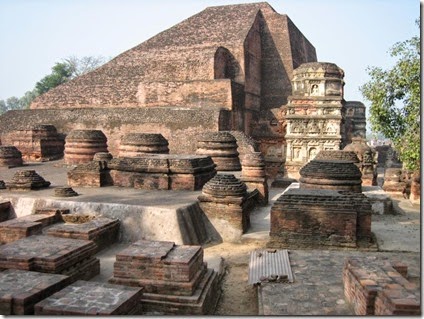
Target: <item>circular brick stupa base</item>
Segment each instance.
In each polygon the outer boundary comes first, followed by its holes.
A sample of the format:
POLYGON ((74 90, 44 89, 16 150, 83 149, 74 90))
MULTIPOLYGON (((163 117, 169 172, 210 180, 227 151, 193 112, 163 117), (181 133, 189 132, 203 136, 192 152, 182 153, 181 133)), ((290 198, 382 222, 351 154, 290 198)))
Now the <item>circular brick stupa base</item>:
POLYGON ((119 148, 119 157, 137 157, 144 154, 154 153, 157 154, 169 154, 168 142, 161 134, 145 133, 130 133, 122 137, 119 148))
POLYGON ((103 132, 99 130, 75 130, 70 132, 66 138, 65 149, 65 154, 64 158, 66 164, 70 165, 86 163, 92 161, 96 153, 101 152, 108 152, 107 147, 107 139, 103 132))
POLYGON ((15 167, 22 166, 23 164, 22 153, 14 146, 0 146, 0 167, 15 167))
POLYGON ((305 189, 324 189, 346 191, 350 191, 360 193, 362 192, 361 182, 361 173, 358 167, 353 162, 336 160, 313 160, 300 169, 301 178, 299 179, 300 183, 300 188, 305 189))

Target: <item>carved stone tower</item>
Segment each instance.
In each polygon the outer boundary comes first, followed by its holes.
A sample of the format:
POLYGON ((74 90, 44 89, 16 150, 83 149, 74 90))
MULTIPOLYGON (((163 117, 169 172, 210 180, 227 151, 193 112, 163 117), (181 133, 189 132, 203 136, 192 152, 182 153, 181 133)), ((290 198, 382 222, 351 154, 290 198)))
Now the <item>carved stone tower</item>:
POLYGON ((344 71, 333 63, 317 62, 303 64, 293 71, 292 88, 292 94, 288 99, 288 104, 284 106, 286 126, 286 158, 285 169, 289 178, 299 178, 299 172, 300 168, 314 158, 320 150, 339 150, 344 144, 344 122, 345 112, 343 94, 344 78, 344 71))

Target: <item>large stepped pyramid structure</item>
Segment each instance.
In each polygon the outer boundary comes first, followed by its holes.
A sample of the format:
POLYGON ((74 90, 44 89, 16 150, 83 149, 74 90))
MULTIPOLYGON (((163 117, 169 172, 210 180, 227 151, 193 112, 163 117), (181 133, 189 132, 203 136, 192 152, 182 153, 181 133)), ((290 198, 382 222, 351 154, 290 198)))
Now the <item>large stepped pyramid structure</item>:
POLYGON ((110 153, 117 153, 121 135, 131 132, 161 133, 168 141, 171 153, 187 154, 196 152, 196 135, 206 130, 212 131, 231 130, 242 131, 259 141, 260 149, 268 163, 279 157, 281 162, 281 146, 284 141, 284 133, 278 118, 281 114, 280 107, 287 103, 287 98, 292 93, 291 81, 293 70, 303 63, 316 61, 315 49, 294 24, 287 15, 277 13, 267 2, 210 7, 123 53, 97 69, 59 86, 40 96, 31 104, 30 110, 10 111, 0 117, 0 133, 27 128, 37 124, 53 124, 59 133, 66 135, 73 129, 98 129, 103 131, 108 138, 110 153))

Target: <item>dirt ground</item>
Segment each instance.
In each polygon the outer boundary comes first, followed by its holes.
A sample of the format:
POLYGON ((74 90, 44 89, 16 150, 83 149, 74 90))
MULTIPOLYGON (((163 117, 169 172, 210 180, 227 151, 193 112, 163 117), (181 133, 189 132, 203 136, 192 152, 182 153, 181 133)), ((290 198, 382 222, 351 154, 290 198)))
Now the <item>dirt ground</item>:
POLYGON ((250 253, 253 250, 265 247, 265 243, 256 242, 251 243, 235 244, 227 243, 205 248, 205 256, 215 256, 220 255, 224 260, 225 273, 222 284, 222 294, 214 314, 217 315, 258 315, 258 307, 257 290, 253 286, 248 284, 248 272, 250 253))

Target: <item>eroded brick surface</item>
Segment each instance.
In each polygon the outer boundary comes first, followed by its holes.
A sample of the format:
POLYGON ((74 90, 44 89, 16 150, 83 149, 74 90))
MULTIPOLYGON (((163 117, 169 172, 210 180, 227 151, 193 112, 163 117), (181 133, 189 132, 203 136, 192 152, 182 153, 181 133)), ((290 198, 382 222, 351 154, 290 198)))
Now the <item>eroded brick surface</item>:
POLYGON ((140 300, 142 295, 142 288, 128 287, 102 283, 81 281, 80 280, 65 288, 46 299, 40 302, 35 305, 35 315, 73 315, 77 316, 94 315, 120 315, 141 314, 140 300))

